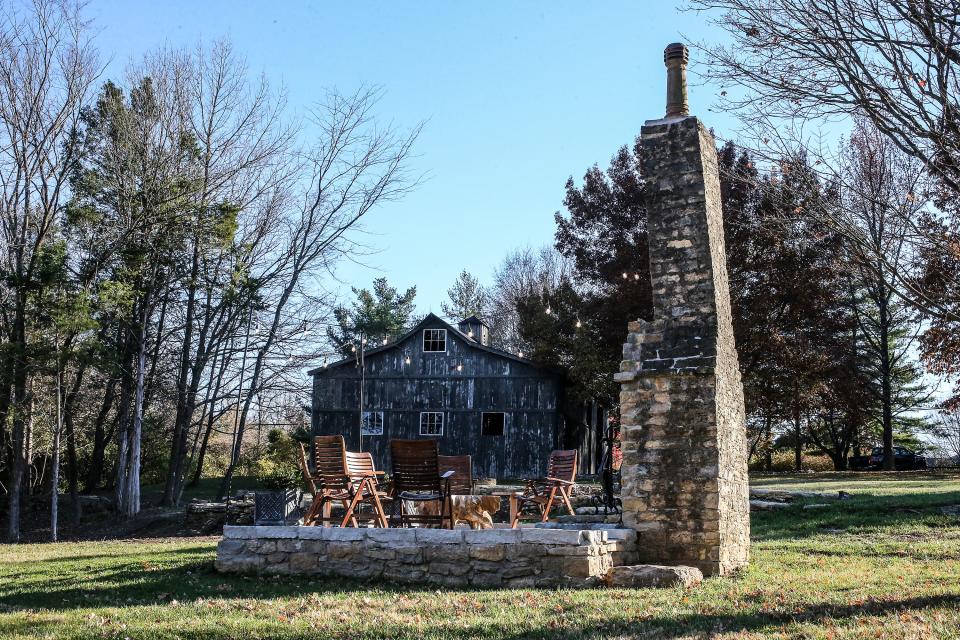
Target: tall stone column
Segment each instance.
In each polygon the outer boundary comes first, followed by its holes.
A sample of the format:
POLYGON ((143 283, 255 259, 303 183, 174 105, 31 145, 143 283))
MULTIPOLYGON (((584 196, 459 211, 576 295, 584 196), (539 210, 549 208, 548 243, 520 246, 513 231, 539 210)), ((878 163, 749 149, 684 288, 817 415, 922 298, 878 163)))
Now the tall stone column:
POLYGON ((687 53, 683 45, 670 45, 665 52, 668 75, 667 118, 645 122, 641 134, 645 174, 648 181, 648 228, 654 304, 654 320, 631 322, 620 373, 623 462, 623 522, 637 530, 642 562, 694 565, 708 575, 724 575, 747 564, 749 555, 749 512, 744 400, 731 317, 716 148, 712 135, 696 117, 687 115, 685 72, 687 53))

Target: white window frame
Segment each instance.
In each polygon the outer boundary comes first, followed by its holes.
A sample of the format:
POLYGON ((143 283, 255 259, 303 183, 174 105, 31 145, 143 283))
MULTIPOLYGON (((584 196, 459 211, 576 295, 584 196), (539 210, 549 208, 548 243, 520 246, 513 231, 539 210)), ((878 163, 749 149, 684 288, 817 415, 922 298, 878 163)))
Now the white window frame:
MULTIPOLYGON (((424 329, 422 336, 422 348, 424 353, 447 353, 447 340, 448 338, 446 329, 424 329), (441 350, 427 350, 427 338, 428 332, 439 332, 439 334, 443 336, 443 344, 444 348, 441 350)), ((437 341, 437 337, 431 340, 437 341)))
POLYGON ((481 437, 502 437, 506 435, 508 422, 508 416, 507 412, 501 411, 483 411, 481 414, 481 437), (501 434, 497 435, 488 434, 484 434, 483 431, 484 416, 489 414, 498 414, 503 416, 503 428, 501 434))
POLYGON ((438 437, 442 436, 444 427, 445 417, 445 413, 441 411, 426 411, 420 412, 419 431, 420 436, 438 437), (439 433, 425 433, 424 428, 425 427, 424 418, 429 415, 439 416, 439 433))
POLYGON ((384 432, 384 411, 363 411, 363 424, 361 430, 361 435, 366 436, 382 436, 384 432), (368 418, 375 416, 373 423, 373 428, 369 427, 368 418), (379 426, 379 429, 375 428, 379 426))

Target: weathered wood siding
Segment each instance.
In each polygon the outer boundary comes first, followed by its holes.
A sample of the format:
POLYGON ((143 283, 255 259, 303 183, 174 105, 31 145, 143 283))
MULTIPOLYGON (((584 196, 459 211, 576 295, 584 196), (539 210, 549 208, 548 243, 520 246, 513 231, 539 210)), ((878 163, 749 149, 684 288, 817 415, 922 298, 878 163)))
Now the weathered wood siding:
MULTIPOLYGON (((362 448, 372 453, 379 468, 389 470, 389 441, 394 438, 413 439, 431 437, 420 435, 420 411, 440 411, 445 414, 443 436, 436 436, 441 455, 469 454, 473 456, 474 475, 480 477, 514 478, 537 476, 544 474, 550 450, 560 447, 562 386, 557 374, 501 355, 470 347, 465 338, 451 330, 447 332, 447 353, 423 353, 421 330, 402 342, 367 356, 364 392, 364 411, 384 411, 383 436, 363 436, 362 448), (503 436, 481 436, 481 416, 483 412, 505 412, 506 420, 503 436)), ((357 449, 360 428, 359 397, 360 371, 358 366, 349 364, 318 371, 314 374, 312 412, 314 434, 343 434, 350 449, 357 449)))

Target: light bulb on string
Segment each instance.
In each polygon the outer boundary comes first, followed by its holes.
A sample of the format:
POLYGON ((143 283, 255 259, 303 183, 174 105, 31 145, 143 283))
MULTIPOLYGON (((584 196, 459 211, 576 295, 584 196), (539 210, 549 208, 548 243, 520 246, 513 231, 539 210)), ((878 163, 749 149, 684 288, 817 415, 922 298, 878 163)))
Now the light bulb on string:
POLYGON ((640 278, 640 277, 639 273, 634 274, 634 280, 639 280, 640 278))
POLYGON ((549 315, 553 314, 552 313, 552 310, 550 306, 548 306, 546 310, 546 314, 549 315))
POLYGON ((411 363, 411 358, 408 356, 406 356, 405 359, 405 364, 409 364, 408 365, 411 363))
POLYGON ((382 345, 387 345, 388 343, 388 339, 384 337, 382 345))
POLYGON ((356 351, 356 345, 351 345, 351 352, 355 353, 356 351))
POLYGON ((624 280, 628 278, 628 276, 627 272, 623 272, 622 276, 624 280))
POLYGON ((581 328, 582 324, 580 320, 581 319, 577 319, 576 323, 576 327, 579 328, 581 328))
POLYGON ((519 357, 522 358, 523 358, 523 351, 519 351, 518 354, 519 357))

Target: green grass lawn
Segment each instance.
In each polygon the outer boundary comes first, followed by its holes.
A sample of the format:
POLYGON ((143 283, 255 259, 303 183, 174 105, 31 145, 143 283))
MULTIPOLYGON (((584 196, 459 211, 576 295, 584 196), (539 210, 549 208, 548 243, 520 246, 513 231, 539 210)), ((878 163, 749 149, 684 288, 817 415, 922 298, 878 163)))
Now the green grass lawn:
POLYGON ((443 590, 337 580, 221 576, 212 569, 216 539, 206 538, 0 546, 0 638, 510 638, 863 638, 960 638, 960 519, 941 514, 940 506, 960 504, 960 475, 904 474, 824 474, 756 479, 755 485, 852 492, 854 497, 825 509, 803 510, 801 504, 784 511, 754 514, 751 567, 736 577, 710 579, 692 590, 443 590))

